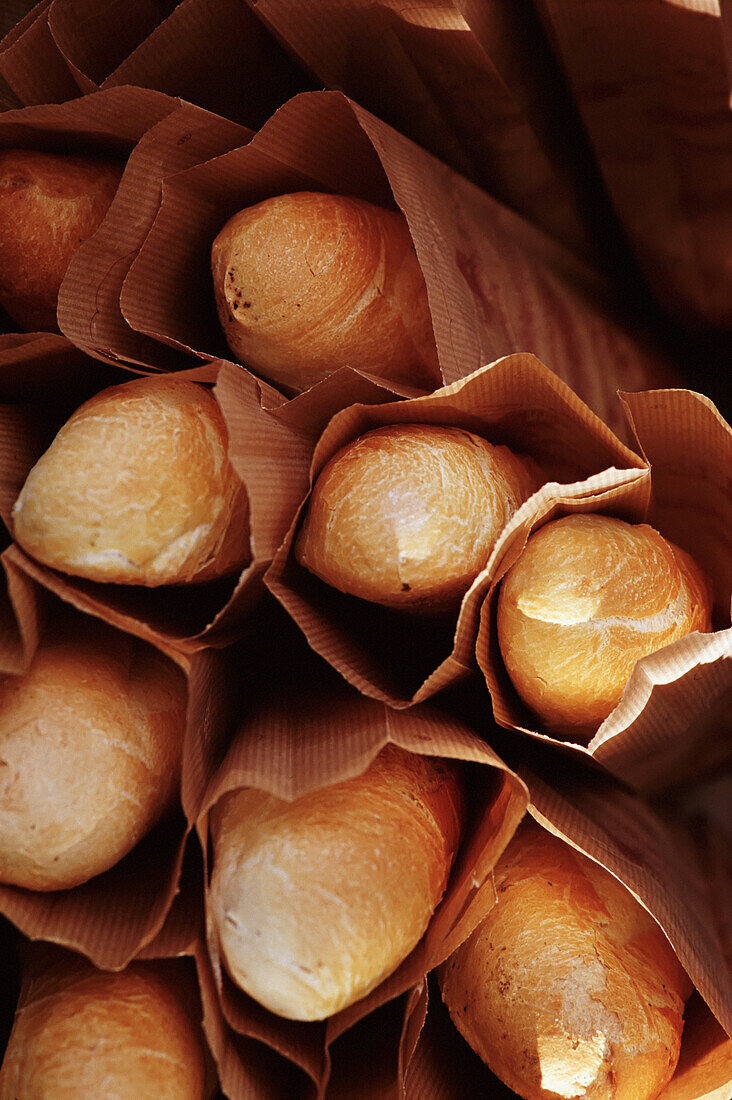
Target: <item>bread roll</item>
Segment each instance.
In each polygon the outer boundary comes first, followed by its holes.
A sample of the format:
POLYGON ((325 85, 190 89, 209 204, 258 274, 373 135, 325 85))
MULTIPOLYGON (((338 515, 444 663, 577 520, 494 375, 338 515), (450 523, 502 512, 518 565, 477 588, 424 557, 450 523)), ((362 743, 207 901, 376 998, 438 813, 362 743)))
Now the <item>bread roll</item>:
POLYGON ((0 151, 0 303, 17 323, 28 331, 57 330, 56 312, 59 288, 71 260, 81 244, 96 232, 116 193, 124 166, 114 161, 96 157, 58 155, 31 150, 7 149, 0 151))
POLYGON ((511 1089, 527 1100, 653 1100, 673 1074, 679 1054, 684 1006, 692 988, 664 934, 646 911, 612 875, 533 823, 522 825, 495 869, 496 903, 485 920, 439 972, 443 996, 452 1019, 472 1048, 511 1089))
POLYGON ((498 602, 498 636, 504 662, 517 691, 550 731, 587 741, 620 700, 637 661, 690 632, 711 630, 711 596, 705 577, 690 556, 646 525, 632 526, 620 520, 598 515, 574 515, 549 523, 531 536, 521 557, 504 579, 498 602))
POLYGON ((236 358, 289 391, 302 391, 340 368, 347 366, 429 390, 442 384, 424 280, 404 216, 355 198, 305 192, 272 198, 237 213, 222 229, 212 246, 212 269, 216 302, 225 337, 236 358))
POLYGON ((119 862, 171 806, 178 788, 186 707, 186 680, 176 666, 153 648, 86 617, 80 617, 62 631, 54 630, 42 641, 25 676, 4 678, 0 691, 0 881, 36 890, 52 890, 76 886, 119 862))
POLYGON ((228 435, 221 411, 212 395, 202 386, 165 377, 146 377, 104 390, 82 405, 62 428, 51 445, 30 472, 13 510, 14 537, 29 554, 50 566, 90 580, 149 586, 207 580, 238 570, 249 560, 247 493, 227 458, 228 435))
POLYGON ((236 984, 274 1013, 296 1020, 321 1020, 359 1000, 395 970, 420 940, 445 888, 462 829, 463 803, 458 778, 450 766, 388 746, 364 774, 287 803, 261 790, 243 789, 224 796, 211 814, 214 866, 209 895, 209 912, 227 970, 236 984))
POLYGON ((104 973, 73 959, 66 975, 58 967, 35 978, 31 1000, 18 1012, 0 1073, 0 1100, 205 1100, 207 1093, 205 1051, 200 1024, 200 1012, 191 983, 184 981, 180 963, 135 963, 121 973, 104 973))
POLYGON ((455 608, 487 561, 500 532, 521 503, 531 495, 539 481, 532 463, 465 430, 422 424, 398 424, 367 432, 337 453, 316 480, 294 552, 301 564, 332 586, 350 594, 396 608, 418 608, 437 611, 455 608))

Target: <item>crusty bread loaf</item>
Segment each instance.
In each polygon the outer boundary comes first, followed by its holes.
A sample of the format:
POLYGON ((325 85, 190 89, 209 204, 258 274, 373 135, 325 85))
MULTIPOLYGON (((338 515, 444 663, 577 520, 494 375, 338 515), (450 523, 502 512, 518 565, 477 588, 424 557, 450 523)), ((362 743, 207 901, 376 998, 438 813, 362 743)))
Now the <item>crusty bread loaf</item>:
POLYGON ((504 662, 517 691, 550 731, 587 741, 620 700, 637 660, 689 633, 711 630, 711 598, 706 579, 691 557, 646 525, 632 526, 620 520, 598 515, 574 515, 549 523, 531 536, 523 553, 503 581, 498 604, 498 637, 504 662))
POLYGON ((345 365, 425 389, 435 389, 441 382, 425 284, 404 216, 354 198, 307 192, 274 197, 237 213, 222 229, 212 246, 212 269, 216 302, 225 336, 235 356, 250 368, 290 391, 302 391, 345 365))
POLYGON ((204 1100, 207 1094, 205 1050, 194 984, 181 971, 181 963, 136 963, 120 973, 103 973, 80 961, 70 959, 66 973, 59 964, 35 977, 30 997, 18 1012, 0 1073, 0 1100, 204 1100))
POLYGON ((297 1020, 322 1020, 361 998, 394 971, 420 940, 445 888, 462 829, 463 805, 460 785, 453 767, 388 746, 362 775, 287 803, 260 790, 244 789, 225 795, 211 814, 214 866, 208 901, 211 919, 228 972, 239 986, 273 1012, 297 1020))
POLYGON ((41 643, 26 675, 5 678, 0 688, 0 881, 40 891, 73 887, 108 869, 128 852, 171 806, 178 789, 186 708, 186 678, 172 662, 150 646, 81 615, 61 627, 56 626, 41 643))
POLYGON ((421 424, 396 424, 365 433, 336 454, 318 476, 294 551, 299 562, 322 579, 345 592, 392 607, 443 610, 455 608, 489 557, 498 535, 519 506, 537 488, 538 476, 530 460, 523 461, 504 446, 495 446, 462 429, 421 424))
POLYGON ((486 919, 440 970, 442 993, 452 1019, 472 1048, 509 1087, 528 1100, 653 1100, 673 1074, 679 1052, 685 1002, 692 989, 667 939, 650 915, 612 875, 534 823, 523 824, 495 868, 496 902, 486 919))
POLYGON ((46 564, 72 574, 99 581, 152 586, 206 580, 240 569, 250 558, 247 495, 227 456, 228 436, 223 416, 213 396, 203 386, 166 377, 146 377, 104 390, 79 407, 30 472, 13 510, 13 536, 28 553, 46 564))
POLYGON ((59 288, 71 260, 81 244, 96 232, 114 197, 124 168, 116 161, 97 157, 57 155, 33 150, 7 149, 0 151, 0 303, 17 323, 28 331, 57 329, 56 311, 59 288))

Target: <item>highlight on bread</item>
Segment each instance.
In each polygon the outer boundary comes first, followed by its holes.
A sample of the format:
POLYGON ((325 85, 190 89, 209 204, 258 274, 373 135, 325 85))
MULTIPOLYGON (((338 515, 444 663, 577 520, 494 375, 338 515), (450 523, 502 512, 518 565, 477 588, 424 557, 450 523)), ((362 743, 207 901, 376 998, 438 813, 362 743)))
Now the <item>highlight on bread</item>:
POLYGON ((296 560, 324 581, 346 593, 393 607, 440 611, 454 609, 487 562, 497 538, 515 511, 538 487, 539 476, 532 462, 463 429, 422 424, 396 424, 366 432, 338 452, 317 477, 295 547, 296 560))
POLYGON ((228 435, 223 416, 212 394, 203 386, 166 377, 146 377, 103 390, 80 407, 61 429, 52 444, 30 472, 12 511, 14 539, 34 558, 64 572, 97 581, 154 586, 211 580, 239 570, 250 560, 247 493, 228 459, 228 435))
POLYGON ((273 197, 234 215, 217 235, 212 247, 212 272, 217 309, 227 342, 237 359, 278 385, 298 393, 345 366, 424 389, 433 389, 442 384, 424 280, 404 215, 355 198, 308 192, 273 197))
POLYGON ((481 925, 441 968, 439 976, 443 997, 454 1023, 472 1048, 509 1087, 526 1100, 653 1100, 673 1075, 679 1053, 685 1002, 692 988, 665 935, 650 915, 610 873, 533 823, 524 823, 498 862, 494 874, 496 902, 481 925))
POLYGON ((42 891, 71 888, 108 869, 124 857, 172 806, 179 786, 187 698, 185 678, 177 666, 152 647, 87 617, 78 617, 49 632, 41 642, 27 673, 3 679, 0 688, 0 882, 42 891))
POLYGON ((517 692, 550 731, 587 741, 619 702, 637 661, 691 632, 711 630, 711 593, 704 575, 690 556, 647 525, 632 525, 607 516, 581 514, 552 521, 531 536, 522 555, 503 580, 498 602, 498 637, 503 660, 517 692))
POLYGON ((57 303, 60 286, 71 260, 81 244, 97 231, 116 193, 123 171, 123 164, 101 157, 60 155, 25 149, 0 149, 0 304, 19 325, 29 331, 57 331, 57 303))
POLYGON ((387 746, 362 775, 314 792, 289 803, 260 790, 242 789, 223 796, 211 813, 214 864, 208 900, 210 918, 225 965, 234 982, 272 1012, 294 1020, 322 1020, 362 998, 398 967, 420 940, 445 889, 463 826, 463 792, 456 772, 451 765, 387 746))
POLYGON ((30 998, 18 1011, 0 1072, 0 1100, 92 1100, 205 1100, 208 1095, 206 1057, 195 987, 179 961, 134 963, 121 973, 98 972, 91 965, 71 957, 64 968, 60 963, 35 976, 30 998))

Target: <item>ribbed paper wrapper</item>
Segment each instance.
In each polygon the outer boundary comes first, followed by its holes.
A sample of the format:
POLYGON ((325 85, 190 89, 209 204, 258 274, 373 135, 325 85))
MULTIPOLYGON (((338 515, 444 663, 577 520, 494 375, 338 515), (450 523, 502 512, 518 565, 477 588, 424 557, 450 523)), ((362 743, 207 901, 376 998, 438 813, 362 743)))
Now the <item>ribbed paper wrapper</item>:
MULTIPOLYGON (((673 1079, 660 1096, 665 1100, 724 1100, 732 1083, 732 989, 730 973, 707 899, 693 863, 687 864, 662 823, 637 796, 591 761, 578 756, 570 748, 551 744, 539 745, 526 738, 511 743, 494 730, 493 741, 527 785, 532 799, 528 810, 542 826, 610 871, 657 920, 697 990, 687 1005, 680 1061, 673 1079)), ((516 1095, 495 1079, 466 1045, 450 1021, 435 984, 430 984, 430 1004, 426 1022, 407 1072, 405 1095, 411 1100, 468 1100, 487 1095, 502 1099, 516 1095)))
MULTIPOLYGON (((245 632, 248 614, 264 592, 262 577, 269 560, 252 559, 236 574, 203 584, 158 586, 120 585, 90 581, 55 570, 34 560, 13 542, 4 552, 7 562, 82 611, 151 642, 165 652, 178 657, 208 644, 225 645, 245 632)), ((0 335, 0 515, 10 531, 12 508, 31 468, 49 446, 58 430, 81 404, 102 389, 129 381, 133 375, 123 368, 87 357, 62 337, 49 334, 0 335)), ((217 363, 174 375, 177 380, 211 384, 216 381, 217 363)), ((257 527, 257 544, 262 542, 255 513, 250 510, 250 537, 257 527)))
MULTIPOLYGON (((647 792, 690 779, 731 763, 732 631, 729 626, 732 578, 728 539, 732 518, 732 505, 727 482, 732 454, 732 431, 709 400, 688 390, 666 390, 623 395, 623 403, 639 449, 650 465, 651 499, 646 514, 620 511, 621 498, 608 500, 600 510, 632 522, 646 521, 693 556, 711 581, 714 598, 714 633, 689 635, 639 661, 619 703, 590 740, 587 750, 618 776, 647 792)), ((526 526, 494 574, 491 591, 482 607, 476 654, 491 692, 494 712, 501 725, 514 726, 544 736, 541 723, 521 702, 504 667, 495 634, 495 608, 500 578, 520 556, 530 531, 526 526)), ((572 512, 596 510, 566 501, 555 511, 532 518, 531 528, 572 512)))
POLYGON ((587 224, 587 205, 597 206, 591 199, 585 151, 581 144, 571 107, 554 72, 554 61, 530 5, 474 4, 440 0, 411 5, 389 0, 377 4, 359 0, 319 0, 303 5, 294 0, 261 0, 250 7, 328 88, 342 91, 455 169, 473 179, 502 202, 575 251, 593 256, 602 237, 587 224), (551 111, 552 126, 545 124, 551 111))
MULTIPOLYGON (((367 997, 322 1023, 303 1024, 275 1017, 236 988, 222 969, 214 934, 209 927, 209 962, 202 962, 203 980, 212 990, 207 1031, 226 1092, 236 1100, 258 1094, 248 1087, 246 1059, 239 1053, 240 1036, 276 1050, 287 1074, 287 1062, 299 1068, 300 1089, 310 1088, 322 1095, 330 1073, 330 1046, 335 1045, 337 1066, 342 1036, 371 1013, 406 993, 407 1000, 386 1014, 392 1020, 389 1044, 393 1066, 398 1062, 399 1029, 425 975, 467 936, 482 915, 475 901, 482 883, 523 816, 526 800, 524 788, 490 748, 460 720, 426 707, 399 713, 354 691, 312 653, 274 601, 262 614, 257 646, 243 645, 223 652, 198 654, 192 659, 192 684, 196 710, 212 716, 185 764, 183 797, 189 817, 198 811, 198 832, 207 852, 208 813, 225 792, 245 786, 262 789, 288 800, 363 772, 385 744, 394 743, 411 752, 462 761, 469 774, 471 817, 444 896, 422 940, 396 972, 367 997), (235 706, 221 708, 220 684, 237 684, 235 706)), ((273 1089, 272 1096, 301 1094, 273 1089)))
POLYGON ((78 95, 78 87, 49 30, 48 17, 52 0, 42 0, 29 10, 26 4, 27 14, 7 33, 0 43, 0 73, 18 100, 20 105, 34 105, 52 103, 61 103, 78 95))
POLYGON ((615 394, 617 388, 634 389, 668 383, 674 375, 667 362, 641 336, 629 334, 615 315, 612 289, 570 253, 431 156, 338 93, 304 93, 284 105, 247 146, 166 179, 157 219, 126 279, 121 296, 121 310, 134 329, 182 351, 202 357, 230 357, 216 315, 210 278, 210 245, 225 222, 239 209, 277 194, 306 190, 351 194, 386 207, 396 203, 405 214, 426 282, 443 380, 450 383, 511 352, 533 352, 575 390, 614 430, 626 431, 615 394))
POLYGON ((54 0, 48 19, 49 32, 83 92, 128 84, 153 88, 184 99, 243 124, 256 127, 293 94, 312 87, 312 83, 247 7, 236 0, 162 0, 153 4, 148 0, 128 0, 123 6, 113 0, 54 0))
POLYGON ((731 258, 732 254, 732 211, 729 200, 729 183, 732 173, 732 114, 729 109, 729 80, 725 64, 723 30, 718 0, 642 0, 629 6, 620 0, 534 0, 571 88, 612 201, 640 265, 659 302, 671 314, 689 323, 728 329, 732 324, 731 258))
POLYGON ((649 481, 647 465, 615 437, 565 385, 531 355, 512 355, 428 396, 397 400, 374 380, 343 371, 293 400, 274 407, 257 381, 228 364, 221 368, 216 391, 230 431, 232 461, 251 491, 253 506, 268 517, 267 545, 255 548, 259 557, 275 554, 265 582, 303 629, 311 646, 361 691, 399 708, 420 702, 475 668, 475 645, 480 607, 493 575, 496 550, 464 598, 459 616, 415 617, 349 596, 323 583, 296 562, 291 548, 311 484, 331 456, 358 435, 386 424, 419 422, 461 427, 530 456, 541 465, 547 483, 520 511, 511 523, 522 523, 548 507, 547 502, 567 495, 595 504, 622 491, 632 515, 641 514, 648 501, 649 481))
MULTIPOLYGON (((115 866, 75 888, 42 892, 0 883, 0 912, 29 938, 56 942, 86 955, 96 965, 110 970, 122 967, 161 932, 180 886, 180 879, 195 877, 196 862, 201 860, 192 838, 186 843, 188 828, 179 802, 177 806, 115 866)), ((44 630, 51 633, 59 622, 65 630, 78 629, 80 636, 94 632, 94 621, 63 604, 3 559, 8 585, 2 616, 16 619, 17 637, 1 638, 0 655, 4 675, 22 675, 29 666, 44 630)), ((172 922, 166 935, 181 940, 189 933, 181 932, 182 924, 190 922, 191 904, 189 899, 172 922)), ((185 751, 185 730, 181 730, 182 751, 185 751)), ((179 656, 178 662, 185 674, 187 667, 179 656)), ((200 870, 197 881, 200 894, 200 870)))
POLYGON ((120 307, 120 296, 126 276, 157 215, 164 177, 245 143, 253 134, 246 128, 187 103, 181 103, 143 135, 129 156, 118 191, 98 232, 80 247, 68 269, 59 294, 59 328, 78 346, 98 357, 135 364, 142 370, 186 368, 191 363, 185 356, 132 330, 120 307))

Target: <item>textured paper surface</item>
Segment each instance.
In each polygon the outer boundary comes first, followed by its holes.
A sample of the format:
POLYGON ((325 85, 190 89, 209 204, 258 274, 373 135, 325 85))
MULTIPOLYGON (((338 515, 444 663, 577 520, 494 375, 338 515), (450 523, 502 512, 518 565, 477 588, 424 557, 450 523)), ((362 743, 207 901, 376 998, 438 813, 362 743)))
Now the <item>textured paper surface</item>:
POLYGON ((291 548, 309 485, 333 454, 357 435, 388 423, 421 422, 459 426, 534 457, 550 482, 556 478, 565 485, 549 484, 520 513, 541 513, 558 494, 584 495, 593 502, 623 485, 631 514, 642 513, 648 494, 648 472, 640 458, 623 446, 555 376, 531 356, 515 354, 429 396, 394 402, 384 390, 361 379, 362 395, 346 392, 349 375, 336 376, 279 408, 264 408, 254 385, 234 376, 232 368, 222 369, 221 380, 226 379, 227 399, 221 401, 232 439, 232 458, 244 481, 271 502, 269 548, 277 550, 265 582, 301 626, 312 646, 358 689, 399 708, 426 699, 476 666, 474 653, 480 608, 499 560, 497 550, 464 599, 459 618, 432 620, 428 631, 422 621, 346 595, 320 581, 295 562, 291 548), (339 412, 338 401, 351 406, 339 412), (565 483, 582 482, 570 489, 565 483))
POLYGON ((575 1, 535 0, 557 55, 565 71, 613 203, 648 282, 664 309, 689 323, 728 328, 732 322, 732 214, 728 190, 732 164, 732 120, 719 3, 676 0, 657 3, 647 0, 629 6, 616 0, 575 1))
POLYGON ((42 0, 0 41, 0 73, 17 97, 22 105, 61 103, 78 95, 78 87, 49 30, 48 15, 52 0, 42 0))
POLYGON ((454 381, 510 352, 533 352, 574 389, 617 432, 627 431, 614 391, 669 383, 672 368, 638 336, 631 338, 617 318, 612 291, 572 255, 394 131, 335 92, 299 95, 281 108, 246 147, 166 179, 158 218, 125 280, 120 305, 131 327, 171 346, 205 358, 230 357, 218 323, 211 290, 209 248, 214 237, 232 213, 272 195, 307 189, 354 195, 387 207, 395 200, 406 215, 426 281, 441 369, 446 382, 454 381))
MULTIPOLYGON (((198 756, 198 767, 186 771, 187 806, 200 808, 199 835, 206 845, 208 811, 227 791, 250 785, 289 799, 362 772, 385 744, 392 742, 412 752, 469 761, 475 801, 473 823, 455 863, 447 892, 420 944, 396 972, 366 998, 323 1023, 306 1024, 279 1019, 237 990, 220 967, 215 937, 209 934, 212 975, 223 1017, 219 1025, 266 1044, 303 1069, 321 1089, 329 1076, 328 1048, 369 1013, 411 989, 468 934, 481 915, 477 890, 515 829, 525 807, 523 791, 488 746, 472 734, 462 722, 438 711, 421 708, 399 713, 357 694, 313 654, 275 604, 269 627, 262 627, 258 654, 243 646, 238 687, 241 699, 239 715, 223 715, 222 729, 208 728, 198 756)), ((192 684, 215 695, 218 676, 201 674, 201 664, 234 659, 231 653, 198 655, 193 660, 192 684)), ((220 1058, 233 1057, 231 1044, 224 1044, 228 1053, 220 1058)))

